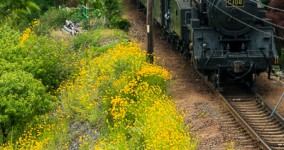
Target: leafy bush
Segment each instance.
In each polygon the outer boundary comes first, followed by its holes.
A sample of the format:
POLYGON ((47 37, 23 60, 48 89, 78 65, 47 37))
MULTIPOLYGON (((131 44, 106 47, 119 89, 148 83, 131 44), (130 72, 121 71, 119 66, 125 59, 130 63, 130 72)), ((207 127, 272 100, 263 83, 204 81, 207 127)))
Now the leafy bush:
POLYGON ((67 78, 68 74, 71 72, 71 68, 72 64, 70 64, 72 60, 71 61, 72 52, 68 46, 68 44, 62 41, 55 41, 48 37, 44 37, 41 36, 37 37, 33 37, 28 40, 24 43, 24 47, 18 50, 22 53, 18 55, 23 59, 17 61, 21 64, 23 69, 33 74, 35 78, 40 79, 45 86, 49 89, 56 89, 59 85, 62 80, 67 78))
POLYGON ((67 43, 60 41, 56 41, 48 37, 37 37, 33 32, 34 22, 30 28, 27 28, 20 38, 20 33, 12 29, 6 24, 0 26, 0 91, 0 110, 0 145, 6 139, 16 139, 22 132, 25 127, 25 123, 29 121, 36 115, 43 114, 50 111, 54 106, 55 99, 46 92, 49 90, 58 87, 62 80, 67 78, 72 65, 71 61, 73 53, 70 50, 67 43))
POLYGON ((70 9, 72 10, 68 13, 70 14, 68 18, 70 20, 74 22, 80 22, 82 19, 82 14, 80 9, 70 9))
POLYGON ((1 100, 0 109, 0 125, 5 129, 9 129, 11 126, 28 121, 33 117, 40 114, 43 114, 49 111, 53 108, 55 100, 53 97, 46 93, 46 90, 42 83, 38 80, 34 79, 33 75, 24 71, 20 70, 17 70, 9 72, 3 72, 0 77, 0 102, 1 100))
POLYGON ((40 22, 42 22, 35 30, 36 34, 39 35, 44 35, 49 34, 52 30, 60 28, 62 28, 69 16, 69 12, 68 11, 64 9, 59 9, 51 8, 40 18, 40 22))
POLYGON ((128 31, 131 26, 131 24, 127 19, 123 18, 115 18, 111 20, 110 23, 110 27, 113 28, 122 29, 120 30, 128 31))
POLYGON ((29 0, 23 0, 19 1, 15 0, 11 1, 12 0, 2 0, 0 4, 0 24, 2 24, 2 22, 9 22, 12 26, 14 28, 23 28, 28 25, 29 21, 33 20, 32 15, 33 13, 41 11, 40 10, 40 8, 33 2, 29 0))
POLYGON ((4 74, 2 73, 10 72, 18 70, 20 70, 20 68, 21 68, 19 64, 15 63, 11 63, 7 61, 4 59, 0 58, 0 75, 4 74))
POLYGON ((20 38, 20 33, 17 31, 13 29, 7 24, 3 24, 1 25, 0 26, 0 34, 1 32, 0 37, 0 57, 1 57, 3 52, 10 49, 10 48, 14 47, 19 44, 20 41, 19 36, 20 38))
POLYGON ((53 0, 30 0, 33 1, 40 9, 40 11, 36 12, 31 14, 31 16, 29 16, 29 22, 35 19, 36 19, 40 18, 43 14, 47 12, 50 7, 52 7, 53 3, 53 0))
POLYGON ((19 34, 15 31, 5 26, 0 29, 1 30, 6 30, 2 32, 5 37, 1 34, 0 37, 0 43, 1 52, 0 58, 4 59, 10 62, 17 63, 21 69, 33 74, 35 78, 40 79, 42 82, 49 90, 57 88, 62 80, 67 78, 68 74, 72 70, 71 65, 72 67, 71 59, 73 53, 69 47, 68 43, 61 41, 56 41, 49 37, 41 36, 35 36, 30 32, 24 33, 20 42, 19 38, 19 34))
MULTIPOLYGON (((41 11, 40 13, 42 14, 46 12, 52 5, 53 4, 53 0, 31 0, 38 5, 40 7, 41 11)), ((37 15, 36 17, 38 17, 37 15)))
POLYGON ((116 17, 119 17, 121 14, 120 0, 105 0, 104 5, 104 6, 106 13, 106 17, 110 20, 111 20, 116 17))

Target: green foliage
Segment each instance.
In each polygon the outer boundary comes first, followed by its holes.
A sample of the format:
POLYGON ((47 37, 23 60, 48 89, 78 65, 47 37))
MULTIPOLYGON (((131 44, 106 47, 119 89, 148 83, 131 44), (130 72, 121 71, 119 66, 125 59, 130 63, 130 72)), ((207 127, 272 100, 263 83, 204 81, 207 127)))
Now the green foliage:
POLYGON ((4 74, 2 73, 10 72, 18 70, 20 70, 20 65, 16 63, 9 63, 11 62, 4 60, 6 59, 0 59, 0 75, 4 74))
POLYGON ((68 47, 68 43, 60 41, 56 41, 51 38, 43 36, 34 36, 36 35, 31 36, 25 41, 23 45, 20 45, 19 36, 17 32, 12 29, 7 27, 8 26, 3 26, 0 30, 2 30, 3 36, 0 35, 0 43, 4 43, 0 45, 1 50, 0 53, 1 53, 0 58, 7 60, 7 61, 19 64, 21 69, 33 74, 35 78, 40 79, 45 86, 46 86, 48 90, 55 89, 59 86, 60 82, 64 79, 66 79, 71 69, 72 63, 70 63, 71 59, 72 52, 70 48, 68 47))
POLYGON ((98 21, 98 19, 103 18, 103 26, 109 25, 109 21, 116 17, 118 17, 121 15, 120 0, 81 0, 80 3, 80 4, 84 5, 87 3, 88 3, 90 8, 94 8, 95 10, 96 11, 90 10, 90 11, 88 15, 91 20, 92 20, 96 19, 94 20, 98 21), (94 16, 90 13, 96 14, 98 14, 94 16))
POLYGON ((18 31, 14 30, 7 24, 3 24, 2 27, 0 24, 0 34, 1 32, 0 37, 0 57, 2 56, 1 54, 5 51, 9 50, 11 48, 16 46, 20 42, 19 37, 20 37, 20 33, 18 31))
POLYGON ((70 15, 68 11, 63 9, 59 9, 51 8, 40 18, 40 24, 35 30, 36 34, 39 35, 45 35, 49 34, 52 30, 60 28, 62 28, 65 23, 65 22, 69 17, 70 15))
MULTIPOLYGON (((194 149, 196 142, 190 138, 190 133, 186 132, 184 125, 182 116, 178 114, 175 106, 165 93, 167 82, 170 76, 166 70, 159 66, 145 63, 145 52, 140 50, 140 45, 133 43, 122 43, 113 48, 116 43, 127 39, 126 33, 119 30, 102 29, 82 34, 74 38, 73 46, 76 50, 75 54, 65 49, 70 49, 65 42, 55 41, 48 37, 43 37, 31 36, 27 38, 23 45, 18 45, 11 49, 9 54, 17 56, 12 59, 14 63, 10 63, 5 59, 1 64, 7 64, 0 68, 5 76, 4 81, 9 83, 9 87, 14 87, 14 89, 5 91, 15 91, 13 98, 18 98, 29 94, 29 92, 42 91, 31 88, 42 87, 36 89, 45 89, 43 85, 35 84, 42 82, 32 77, 38 75, 37 71, 46 73, 45 76, 50 77, 54 74, 47 74, 55 69, 61 71, 73 66, 74 61, 78 72, 71 77, 74 77, 62 84, 58 90, 58 94, 60 101, 60 107, 50 115, 47 115, 43 118, 39 116, 35 117, 24 111, 30 109, 35 112, 31 105, 33 105, 33 98, 27 107, 21 110, 21 114, 25 114, 30 115, 32 119, 37 121, 27 123, 25 130, 22 137, 12 141, 17 141, 17 144, 12 143, 0 146, 0 149, 4 148, 16 147, 20 149, 72 149, 75 144, 77 149, 107 149, 112 147, 123 149, 143 149, 147 148, 152 149, 170 149, 169 144, 175 149, 194 149), (13 75, 17 77, 9 77, 13 75), (71 60, 68 58, 72 56, 71 60)), ((18 126, 13 126, 12 132, 9 127, 9 134, 3 136, 15 138, 21 133, 18 126)), ((55 102, 51 100, 46 105, 52 107, 55 102)), ((20 106, 16 103, 15 107, 19 108, 28 104, 26 103, 20 106)), ((39 93, 35 96, 41 96, 46 93, 39 93)), ((17 99, 13 101, 23 102, 17 99)), ((11 106, 11 110, 17 109, 11 106)), ((28 120, 23 118, 21 122, 28 120)), ((0 81, 1 86, 2 79, 2 75, 0 81)), ((51 78, 57 78, 57 75, 51 78)), ((39 104, 40 108, 44 107, 39 104)), ((0 86, 0 90, 4 92, 0 86)), ((30 98, 26 96, 24 99, 30 98)))
POLYGON ((36 34, 39 35, 48 35, 53 30, 62 28, 64 25, 66 20, 70 20, 74 22, 80 22, 82 19, 82 15, 79 9, 72 9, 68 11, 64 9, 57 9, 52 7, 39 19, 41 23, 35 30, 36 34))
POLYGON ((103 51, 108 50, 104 47, 101 46, 106 46, 113 45, 107 48, 110 48, 121 41, 125 41, 128 39, 127 35, 123 31, 117 30, 104 29, 100 29, 98 30, 91 31, 84 33, 82 33, 77 36, 73 39, 73 49, 77 50, 86 48, 87 47, 92 47, 98 49, 103 52, 103 51))
POLYGON ((116 17, 119 17, 121 14, 120 1, 118 0, 105 0, 105 4, 104 2, 105 7, 106 17, 110 19, 108 20, 111 20, 116 17))
POLYGON ((32 20, 36 18, 40 18, 49 8, 53 6, 53 0, 33 0, 31 1, 38 5, 41 10, 41 11, 36 12, 31 14, 30 20, 32 20))
POLYGON ((0 13, 2 16, 0 17, 5 17, 12 14, 16 17, 23 17, 27 15, 29 15, 34 11, 39 11, 40 9, 36 4, 31 1, 27 0, 5 0, 1 2, 0 7, 1 13, 0 13))
POLYGON ((68 68, 72 65, 67 62, 70 62, 72 53, 69 48, 67 43, 60 41, 55 41, 48 37, 44 37, 40 36, 38 37, 32 37, 28 39, 25 43, 23 48, 19 49, 21 52, 20 56, 24 59, 18 61, 19 64, 21 64, 23 69, 33 74, 35 78, 42 80, 42 82, 49 90, 57 88, 62 80, 67 78, 71 68, 68 68))
POLYGON ((46 12, 53 4, 53 0, 32 0, 34 3, 38 5, 41 10, 40 14, 41 13, 42 14, 46 12))
POLYGON ((10 62, 16 62, 19 58, 18 53, 21 51, 18 51, 20 40, 20 33, 17 31, 11 28, 8 24, 3 24, 5 25, 0 26, 0 30, 1 34, 0 35, 0 59, 4 59, 10 62))
POLYGON ((110 27, 113 28, 122 29, 120 30, 128 31, 131 26, 131 24, 127 19, 123 18, 113 18, 110 22, 110 27))
POLYGON ((8 22, 15 28, 23 28, 23 27, 28 25, 29 21, 33 20, 32 15, 32 13, 39 12, 40 10, 40 8, 33 2, 29 0, 5 0, 0 2, 0 24, 4 22, 8 22))
POLYGON ((19 136, 26 123, 36 115, 43 114, 50 111, 54 106, 55 99, 46 92, 57 88, 62 80, 67 78, 72 69, 72 56, 73 54, 67 43, 60 41, 56 41, 48 37, 41 36, 39 37, 34 35, 31 31, 23 34, 22 38, 25 37, 24 42, 20 41, 20 34, 6 24, 0 26, 0 91, 0 130, 6 133, 0 133, 0 143, 4 137, 4 140, 11 136, 12 137, 19 136), (14 127, 13 131, 10 130, 14 127))
POLYGON ((4 128, 8 128, 19 123, 23 123, 27 121, 33 117, 37 115, 45 113, 49 111, 53 108, 55 99, 47 93, 45 88, 39 80, 34 79, 33 75, 24 71, 20 70, 14 70, 16 71, 3 72, 0 77, 0 102, 1 100, 0 109, 0 123, 4 128))
POLYGON ((71 9, 70 13, 69 11, 70 16, 68 17, 70 21, 71 20, 73 22, 78 22, 82 21, 82 14, 80 10, 78 9, 71 9))
POLYGON ((197 143, 190 138, 190 134, 184 130, 184 124, 182 116, 179 115, 173 102, 165 95, 167 82, 170 76, 166 70, 159 66, 145 63, 145 53, 139 49, 139 45, 131 43, 127 44, 123 43, 110 50, 98 57, 83 57, 81 62, 80 71, 78 75, 74 81, 70 81, 60 87, 60 96, 63 115, 72 120, 72 126, 78 122, 84 124, 88 123, 98 130, 100 135, 98 140, 94 144, 92 137, 85 138, 79 148, 100 149, 110 149, 113 147, 119 149, 194 149, 197 143))

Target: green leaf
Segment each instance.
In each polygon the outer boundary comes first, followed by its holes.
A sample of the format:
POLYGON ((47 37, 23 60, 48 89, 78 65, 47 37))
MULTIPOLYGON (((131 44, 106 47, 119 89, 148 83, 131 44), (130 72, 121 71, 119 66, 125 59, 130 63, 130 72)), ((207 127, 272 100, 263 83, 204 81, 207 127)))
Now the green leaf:
POLYGON ((27 4, 28 8, 34 11, 40 11, 40 8, 38 7, 39 6, 34 3, 30 1, 28 1, 27 4))

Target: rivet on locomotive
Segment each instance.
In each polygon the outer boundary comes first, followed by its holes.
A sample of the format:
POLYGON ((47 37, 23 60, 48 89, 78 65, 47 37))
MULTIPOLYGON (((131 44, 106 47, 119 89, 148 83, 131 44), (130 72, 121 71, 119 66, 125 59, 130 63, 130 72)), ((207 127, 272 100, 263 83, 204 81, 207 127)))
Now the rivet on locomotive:
MULTIPOLYGON (((278 57, 275 47, 274 36, 274 28, 270 25, 269 20, 265 18, 265 11, 257 0, 154 0, 154 17, 156 22, 163 28, 162 37, 172 44, 174 49, 181 52, 185 57, 189 58, 196 68, 204 74, 215 86, 217 91, 223 91, 220 83, 230 80, 240 81, 248 84, 253 90, 255 85, 255 77, 264 71, 271 70, 271 65, 276 63, 278 57)), ((143 8, 147 7, 147 0, 138 0, 138 7, 143 8)))

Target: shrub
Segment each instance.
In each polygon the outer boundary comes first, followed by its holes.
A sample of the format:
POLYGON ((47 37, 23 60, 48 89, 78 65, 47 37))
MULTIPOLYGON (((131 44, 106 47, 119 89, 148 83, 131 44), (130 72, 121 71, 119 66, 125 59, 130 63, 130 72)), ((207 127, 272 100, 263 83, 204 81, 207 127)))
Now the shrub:
POLYGON ((6 72, 2 73, 0 77, 0 102, 1 100, 0 109, 0 124, 4 129, 8 129, 12 126, 17 124, 26 122, 35 116, 41 114, 43 114, 49 111, 53 108, 55 100, 53 97, 46 93, 46 89, 43 85, 39 80, 34 79, 33 75, 24 71, 20 70, 14 70, 16 71, 6 72))
POLYGON ((18 49, 21 53, 19 55, 22 59, 18 60, 18 63, 21 64, 24 70, 33 74, 35 78, 40 79, 44 85, 49 89, 47 90, 56 89, 62 80, 67 78, 68 75, 71 71, 72 65, 71 61, 72 52, 68 46, 68 44, 62 41, 55 41, 48 37, 44 37, 42 36, 36 37, 37 36, 29 38, 24 44, 24 48, 18 49))
POLYGON ((17 31, 13 29, 7 24, 2 24, 4 25, 0 25, 0 34, 1 32, 0 37, 0 57, 4 58, 3 57, 3 55, 2 55, 4 51, 6 51, 19 44, 20 41, 19 36, 20 38, 20 33, 17 31))
POLYGON ((36 34, 39 35, 45 35, 49 34, 52 30, 60 28, 62 28, 69 16, 69 12, 68 11, 64 9, 59 9, 51 8, 40 18, 40 22, 42 22, 35 30, 36 34))
POLYGON ((68 43, 61 41, 56 41, 49 37, 45 36, 38 36, 34 35, 32 27, 26 29, 20 39, 19 33, 13 30, 6 26, 0 28, 4 36, 0 35, 0 47, 1 49, 0 54, 0 58, 4 59, 10 62, 19 64, 20 68, 28 72, 33 74, 35 78, 40 79, 42 82, 49 90, 57 88, 62 80, 66 78, 72 69, 71 57, 73 53, 69 47, 68 43))
POLYGON ((128 31, 131 26, 131 24, 127 19, 123 18, 115 18, 111 20, 110 23, 110 27, 113 28, 122 29, 120 30, 128 31))
MULTIPOLYGON (((52 6, 53 2, 52 0, 31 0, 38 5, 40 7, 41 11, 40 13, 42 14, 46 12, 49 8, 50 7, 52 6)), ((36 19, 38 16, 35 16, 36 19)))
POLYGON ((9 24, 11 24, 13 28, 23 29, 24 27, 28 25, 29 21, 33 20, 32 14, 40 11, 40 8, 33 2, 29 0, 14 1, 8 0, 2 0, 0 4, 0 23, 5 22, 9 22, 9 24))
POLYGON ((73 22, 80 22, 82 19, 82 14, 80 9, 71 9, 70 13, 69 11, 70 16, 67 18, 73 22))
POLYGON ((116 17, 120 16, 121 14, 120 0, 105 0, 105 4, 104 4, 106 13, 106 17, 111 20, 116 17))
POLYGON ((11 63, 7 61, 4 59, 0 58, 0 75, 1 75, 6 72, 11 72, 16 70, 20 70, 21 66, 16 63, 11 63))

